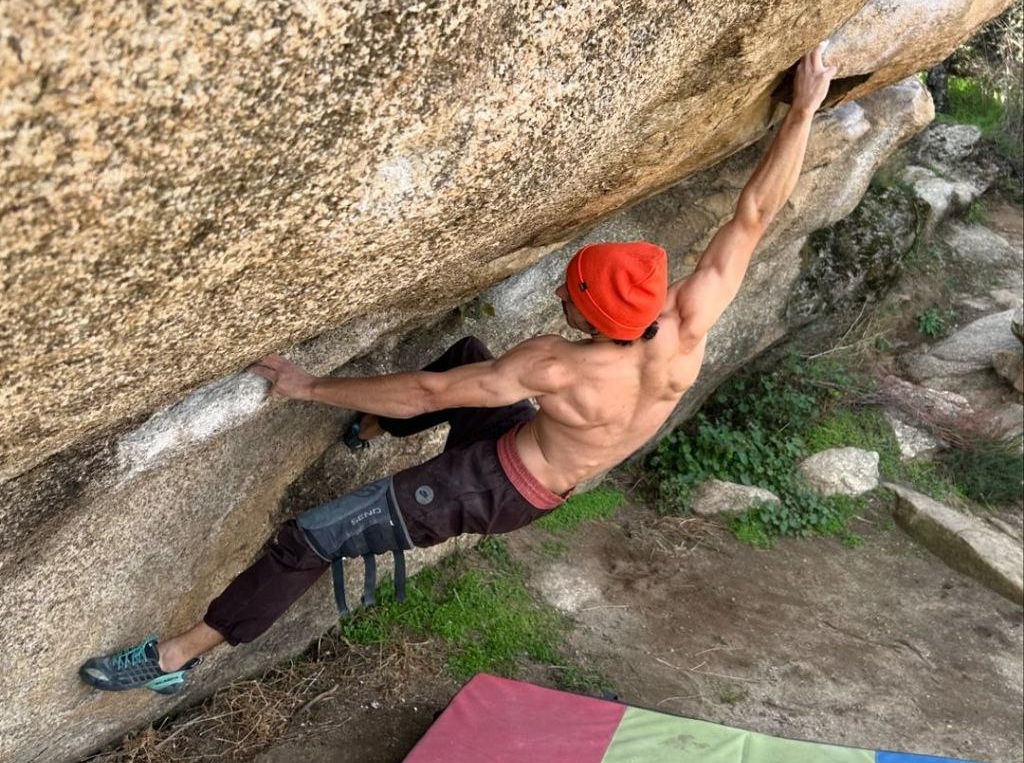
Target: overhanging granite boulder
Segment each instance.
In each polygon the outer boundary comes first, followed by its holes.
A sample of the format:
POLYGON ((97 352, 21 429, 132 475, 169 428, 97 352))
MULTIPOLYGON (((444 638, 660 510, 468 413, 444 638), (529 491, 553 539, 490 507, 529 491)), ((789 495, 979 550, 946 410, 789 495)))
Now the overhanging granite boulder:
POLYGON ((884 1, 843 0, 813 7, 795 0, 748 4, 647 1, 628 5, 602 0, 560 5, 534 1, 490 9, 451 2, 394 6, 309 2, 285 6, 236 0, 222 5, 82 3, 72 6, 15 5, 0 51, 0 236, 4 249, 4 316, 0 325, 0 479, 9 479, 92 433, 113 430, 275 349, 386 310, 408 326, 419 318, 413 305, 454 305, 537 258, 534 248, 561 241, 621 208, 722 159, 762 135, 776 112, 772 93, 791 64, 819 40, 834 34, 838 89, 858 98, 941 59, 978 24, 999 12, 1008 0, 884 1))

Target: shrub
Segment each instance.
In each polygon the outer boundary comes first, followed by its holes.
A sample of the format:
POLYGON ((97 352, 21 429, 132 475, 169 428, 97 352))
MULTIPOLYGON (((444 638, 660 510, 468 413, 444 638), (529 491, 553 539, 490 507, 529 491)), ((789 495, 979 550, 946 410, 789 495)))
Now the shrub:
POLYGON ((757 545, 768 545, 780 535, 804 537, 814 534, 844 534, 846 518, 853 509, 848 499, 821 496, 809 488, 796 471, 796 463, 811 453, 802 434, 822 415, 827 402, 835 397, 837 387, 852 383, 842 366, 829 362, 811 364, 789 362, 782 371, 738 377, 725 383, 691 422, 664 439, 646 463, 658 481, 658 508, 665 513, 681 513, 690 510, 694 488, 710 478, 767 488, 779 496, 781 504, 763 503, 733 521, 732 527, 738 538, 757 545))
POLYGON ((917 318, 917 326, 919 333, 929 338, 934 339, 939 338, 945 335, 948 329, 948 325, 946 320, 942 313, 938 308, 933 306, 920 313, 917 318))

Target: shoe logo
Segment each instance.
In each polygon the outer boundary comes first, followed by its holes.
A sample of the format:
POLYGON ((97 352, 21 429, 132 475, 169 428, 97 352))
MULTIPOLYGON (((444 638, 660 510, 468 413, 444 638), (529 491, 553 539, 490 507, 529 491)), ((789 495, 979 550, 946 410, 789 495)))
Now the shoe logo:
POLYGON ((426 505, 432 502, 434 498, 434 492, 431 487, 424 485, 417 487, 414 493, 415 500, 422 505, 426 505))

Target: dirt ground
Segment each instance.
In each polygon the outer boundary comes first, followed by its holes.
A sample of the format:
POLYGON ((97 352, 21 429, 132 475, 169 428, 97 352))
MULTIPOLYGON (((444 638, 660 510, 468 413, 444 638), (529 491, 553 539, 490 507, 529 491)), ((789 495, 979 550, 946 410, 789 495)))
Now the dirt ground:
POLYGON ((894 528, 884 509, 853 524, 866 543, 852 550, 831 539, 784 540, 771 550, 754 550, 735 541, 727 532, 700 520, 654 519, 649 511, 632 507, 614 521, 588 526, 562 562, 536 569, 534 583, 578 621, 572 645, 608 675, 623 701, 776 735, 862 747, 912 751, 992 761, 1022 761, 1022 610, 945 567, 894 528))
MULTIPOLYGON (((576 661, 601 670, 624 702, 782 736, 857 746, 937 754, 1002 763, 1024 762, 1022 687, 1024 683, 1024 612, 950 569, 902 535, 880 506, 854 523, 865 544, 852 550, 831 539, 784 540, 771 550, 755 550, 738 542, 716 521, 658 517, 650 509, 632 504, 611 519, 584 524, 560 558, 540 551, 548 531, 532 527, 508 537, 512 557, 531 570, 530 585, 576 623, 568 644, 576 661)), ((262 681, 243 681, 165 727, 147 731, 95 761, 183 761, 242 760, 262 763, 399 763, 457 690, 431 642, 402 645, 386 652, 335 643, 326 637, 311 649, 314 659, 276 671, 262 681)), ((543 668, 533 669, 530 680, 550 683, 543 668)))

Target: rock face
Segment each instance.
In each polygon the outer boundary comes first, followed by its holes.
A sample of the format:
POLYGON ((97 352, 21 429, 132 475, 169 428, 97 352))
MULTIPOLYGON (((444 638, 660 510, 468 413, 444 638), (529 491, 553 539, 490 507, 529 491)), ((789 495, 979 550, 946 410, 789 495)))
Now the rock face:
MULTIPOLYGON (((731 206, 765 146, 748 147, 779 113, 769 96, 790 62, 853 15, 857 25, 832 52, 863 55, 866 37, 882 41, 885 83, 938 59, 1004 3, 951 3, 958 25, 916 26, 897 40, 885 21, 898 12, 885 3, 842 2, 818 9, 785 0, 760 7, 653 3, 591 3, 575 8, 524 3, 500 12, 449 4, 384 13, 350 4, 282 6, 233 1, 217 10, 91 2, 66 18, 60 8, 27 7, 0 50, 4 318, 0 328, 0 449, 0 652, 21 655, 0 676, 0 759, 66 761, 298 649, 335 620, 328 581, 322 581, 269 632, 249 646, 215 653, 181 696, 97 695, 76 682, 72 671, 86 656, 127 644, 156 629, 170 633, 194 622, 225 583, 251 560, 279 520, 369 480, 421 460, 439 447, 438 434, 393 442, 355 456, 334 444, 349 413, 296 403, 264 402, 261 383, 246 375, 226 376, 269 349, 284 349, 315 372, 373 373, 418 367, 462 333, 477 333, 496 350, 562 323, 552 294, 574 249, 592 240, 649 238, 670 249, 675 277, 685 274, 731 206), (671 190, 611 214, 681 179, 671 190)), ((861 62, 858 99, 819 116, 799 187, 759 251, 743 293, 710 337, 706 368, 670 423, 683 420, 722 379, 789 330, 784 307, 801 272, 806 235, 851 212, 881 160, 932 117, 930 101, 914 78, 869 95, 861 62)), ((412 554, 411 567, 429 563, 442 549, 412 554)))
POLYGON ((965 385, 974 373, 1004 366, 1012 384, 1017 380, 1016 364, 1020 355, 1020 343, 1011 332, 1013 309, 981 317, 934 345, 906 355, 901 358, 901 364, 910 378, 927 386, 954 388, 965 385))
POLYGON ((938 124, 931 127, 917 144, 911 160, 901 173, 901 179, 913 188, 914 193, 928 207, 924 228, 929 231, 952 211, 964 210, 987 189, 996 176, 998 170, 990 163, 979 163, 975 149, 983 133, 976 126, 953 124, 938 124))
MULTIPOLYGON (((1007 4, 1006 0, 891 3, 842 0, 813 8, 795 0, 757 4, 681 3, 647 0, 626 7, 606 0, 564 5, 527 1, 499 9, 448 2, 384 10, 353 3, 277 4, 238 0, 220 6, 126 4, 97 0, 67 8, 19 3, 0 50, 0 131, 5 148, 0 168, 5 314, 0 335, 4 400, 0 415, 0 479, 11 478, 90 433, 120 426, 279 347, 389 311, 392 325, 422 323, 417 306, 451 306, 537 258, 536 247, 568 239, 572 232, 715 162, 762 135, 775 110, 771 93, 788 67, 806 50, 844 25, 833 50, 843 78, 862 80, 856 98, 942 58, 973 28, 1007 4)), ((366 352, 380 332, 370 330, 352 349, 366 352)))
MULTIPOLYGON (((67 760, 238 677, 304 647, 312 636, 335 622, 329 580, 325 578, 264 636, 247 646, 219 651, 193 675, 186 694, 159 700, 138 693, 100 696, 75 681, 72 670, 88 655, 120 646, 152 631, 175 632, 200 618, 208 601, 256 554, 278 521, 360 484, 428 457, 441 445, 439 435, 395 441, 354 454, 334 444, 349 413, 295 402, 264 402, 260 383, 244 376, 217 381, 122 435, 98 439, 73 457, 39 467, 1 487, 4 533, 0 540, 0 651, 36 656, 11 666, 0 679, 0 705, 5 706, 4 742, 15 761, 31 760, 41 749, 48 760, 67 760), (74 570, 73 584, 54 588, 53 575, 74 570)), ((879 161, 931 118, 930 101, 916 80, 912 79, 817 118, 807 166, 791 204, 777 219, 738 299, 709 337, 708 361, 697 384, 675 415, 678 422, 738 366, 786 333, 785 304, 801 270, 802 241, 810 232, 851 211, 879 161)), ((391 329, 371 354, 343 367, 345 375, 418 368, 461 334, 475 333, 497 351, 533 334, 565 325, 553 289, 563 280, 566 261, 579 246, 591 240, 649 238, 687 255, 673 258, 673 276, 683 275, 725 215, 765 147, 757 145, 600 225, 456 311, 409 337, 391 329)), ((352 351, 356 339, 340 329, 294 349, 292 356, 321 373, 352 351)), ((363 336, 387 330, 394 318, 386 311, 358 330, 363 336)), ((415 551, 410 566, 428 564, 434 556, 415 551)), ((360 565, 355 564, 351 584, 358 591, 360 565)))

